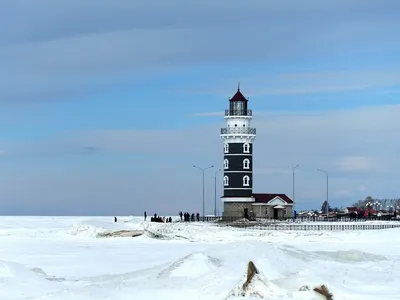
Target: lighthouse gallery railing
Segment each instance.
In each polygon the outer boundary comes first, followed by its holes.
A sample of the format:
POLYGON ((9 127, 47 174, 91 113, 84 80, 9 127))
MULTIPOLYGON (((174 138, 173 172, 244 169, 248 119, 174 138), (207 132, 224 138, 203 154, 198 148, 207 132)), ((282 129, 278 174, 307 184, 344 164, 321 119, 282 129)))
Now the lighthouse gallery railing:
POLYGON ((255 135, 256 133, 256 128, 252 128, 248 127, 247 128, 237 127, 230 127, 228 128, 221 128, 221 134, 246 134, 255 135))
POLYGON ((252 111, 251 109, 243 110, 238 110, 232 109, 234 110, 229 109, 227 110, 225 110, 225 116, 252 116, 252 111))

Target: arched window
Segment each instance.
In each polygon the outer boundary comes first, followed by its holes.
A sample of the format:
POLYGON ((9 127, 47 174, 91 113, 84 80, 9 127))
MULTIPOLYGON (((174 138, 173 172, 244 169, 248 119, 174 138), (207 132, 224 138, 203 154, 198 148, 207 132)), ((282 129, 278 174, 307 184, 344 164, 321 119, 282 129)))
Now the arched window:
POLYGON ((250 177, 246 175, 246 176, 243 177, 243 186, 249 186, 250 184, 250 177))
POLYGON ((224 169, 229 169, 229 160, 228 159, 224 159, 224 169))
POLYGON ((224 176, 224 186, 229 186, 229 177, 228 176, 224 176))
POLYGON ((224 153, 228 153, 229 151, 229 144, 228 143, 224 143, 224 153))
POLYGON ((243 169, 250 169, 250 160, 246 158, 246 159, 243 160, 243 169))
POLYGON ((243 153, 249 153, 250 151, 250 147, 249 143, 244 143, 243 146, 243 153))

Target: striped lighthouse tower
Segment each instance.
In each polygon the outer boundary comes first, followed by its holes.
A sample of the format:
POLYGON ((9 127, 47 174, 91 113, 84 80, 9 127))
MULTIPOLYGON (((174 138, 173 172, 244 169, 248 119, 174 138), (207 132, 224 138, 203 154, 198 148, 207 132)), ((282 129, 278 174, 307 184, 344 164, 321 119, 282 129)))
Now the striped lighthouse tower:
POLYGON ((223 166, 224 175, 223 180, 224 193, 222 199, 224 203, 224 212, 227 205, 225 204, 233 202, 241 203, 255 202, 252 196, 253 172, 253 141, 256 136, 256 129, 251 127, 252 114, 252 110, 248 109, 248 101, 241 92, 238 85, 238 89, 234 96, 229 101, 229 109, 225 110, 225 116, 226 126, 221 129, 221 137, 224 143, 223 148, 224 155, 223 166))

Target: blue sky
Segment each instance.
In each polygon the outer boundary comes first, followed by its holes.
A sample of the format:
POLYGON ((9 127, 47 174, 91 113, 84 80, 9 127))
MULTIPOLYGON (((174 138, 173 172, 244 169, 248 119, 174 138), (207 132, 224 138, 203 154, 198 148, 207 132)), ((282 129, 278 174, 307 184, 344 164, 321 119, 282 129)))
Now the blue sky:
MULTIPOLYGON (((400 42, 397 37, 400 26, 398 1, 277 1, 213 1, 192 4, 186 1, 114 1, 20 1, 0 3, 0 183, 1 214, 92 215, 121 215, 149 213, 174 214, 180 210, 201 211, 201 176, 191 165, 222 165, 222 145, 218 129, 225 125, 221 114, 240 82, 242 92, 249 98, 258 134, 255 144, 254 192, 292 193, 290 164, 300 164, 297 174, 296 200, 298 209, 319 207, 325 196, 325 179, 315 168, 328 169, 330 176, 330 196, 332 206, 345 206, 367 196, 394 198, 400 196, 396 180, 399 175, 400 144, 397 140, 400 108, 400 42)), ((206 209, 210 214, 213 208, 214 174, 211 170, 206 179, 206 209)), ((221 192, 222 178, 218 173, 218 196, 221 192)))

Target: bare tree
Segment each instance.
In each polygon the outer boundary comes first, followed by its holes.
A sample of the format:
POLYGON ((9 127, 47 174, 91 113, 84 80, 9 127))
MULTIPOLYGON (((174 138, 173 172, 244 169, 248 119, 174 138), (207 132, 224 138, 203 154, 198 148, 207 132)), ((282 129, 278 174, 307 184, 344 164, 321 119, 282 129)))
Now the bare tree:
POLYGON ((361 209, 359 208, 364 208, 364 200, 359 200, 351 205, 353 206, 351 207, 355 207, 361 209))
POLYGON ((400 199, 397 199, 394 201, 394 205, 393 205, 396 211, 398 211, 400 208, 400 199))
POLYGON ((364 200, 360 200, 354 203, 353 202, 353 207, 356 207, 360 209, 365 209, 365 208, 369 202, 370 203, 371 203, 375 201, 371 196, 367 196, 364 200))
POLYGON ((325 213, 327 212, 327 205, 328 207, 328 212, 332 212, 333 211, 331 207, 329 205, 327 201, 324 201, 322 205, 321 210, 324 214, 325 213))

